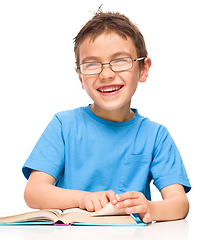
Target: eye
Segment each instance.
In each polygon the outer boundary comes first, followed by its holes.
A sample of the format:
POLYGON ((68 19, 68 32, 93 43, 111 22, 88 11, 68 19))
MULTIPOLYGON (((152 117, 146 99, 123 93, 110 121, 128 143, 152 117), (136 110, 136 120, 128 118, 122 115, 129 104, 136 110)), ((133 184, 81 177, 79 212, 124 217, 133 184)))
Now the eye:
POLYGON ((98 67, 99 67, 99 63, 95 62, 91 63, 85 63, 84 66, 86 69, 94 69, 98 67))
POLYGON ((120 65, 128 63, 128 58, 118 58, 120 59, 116 59, 111 62, 112 64, 113 66, 113 64, 116 65, 120 65))

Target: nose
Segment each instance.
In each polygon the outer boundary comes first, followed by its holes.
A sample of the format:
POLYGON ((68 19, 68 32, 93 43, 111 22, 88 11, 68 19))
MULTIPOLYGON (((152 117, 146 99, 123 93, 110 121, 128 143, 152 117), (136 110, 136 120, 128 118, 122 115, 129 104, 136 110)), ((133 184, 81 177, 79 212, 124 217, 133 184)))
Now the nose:
POLYGON ((112 70, 109 63, 105 63, 101 65, 103 65, 103 67, 102 71, 99 76, 101 80, 110 80, 114 79, 116 74, 115 74, 114 70, 113 72, 112 70))

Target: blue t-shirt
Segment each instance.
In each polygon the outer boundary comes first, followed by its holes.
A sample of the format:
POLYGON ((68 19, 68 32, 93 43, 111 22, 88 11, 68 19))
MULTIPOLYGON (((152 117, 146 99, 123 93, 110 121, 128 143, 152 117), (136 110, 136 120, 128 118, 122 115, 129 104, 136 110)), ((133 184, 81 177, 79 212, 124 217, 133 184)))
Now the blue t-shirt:
POLYGON ((150 183, 153 179, 155 186, 160 190, 165 187, 172 184, 179 184, 183 185, 186 192, 190 190, 190 185, 185 168, 177 148, 169 133, 165 127, 146 118, 138 114, 137 109, 132 109, 135 113, 134 118, 126 122, 113 122, 105 120, 97 116, 91 111, 89 106, 57 113, 46 128, 23 167, 23 172, 27 180, 33 169, 48 173, 56 179, 55 185, 64 188, 94 192, 99 191, 103 191, 111 189, 117 194, 123 193, 129 191, 136 191, 141 192, 146 196, 148 200, 151 200, 150 189, 150 183))

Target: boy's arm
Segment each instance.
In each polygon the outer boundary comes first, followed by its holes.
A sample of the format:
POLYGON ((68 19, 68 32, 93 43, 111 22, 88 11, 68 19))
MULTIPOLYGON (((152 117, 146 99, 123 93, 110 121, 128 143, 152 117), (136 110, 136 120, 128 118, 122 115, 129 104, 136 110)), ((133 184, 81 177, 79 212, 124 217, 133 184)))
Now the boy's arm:
POLYGON ((148 201, 145 196, 141 193, 137 192, 129 192, 122 194, 117 197, 118 203, 114 206, 118 209, 122 208, 126 208, 126 212, 130 214, 133 213, 137 213, 142 220, 147 223, 151 221, 164 221, 184 219, 187 215, 189 210, 189 203, 182 185, 175 184, 166 187, 161 190, 161 192, 163 199, 162 201, 148 201))
POLYGON ((103 207, 109 202, 116 203, 117 201, 116 197, 114 192, 110 190, 109 191, 105 191, 93 193, 82 191, 65 189, 54 186, 55 180, 52 176, 46 173, 38 171, 33 170, 29 178, 25 189, 24 196, 26 202, 29 207, 39 209, 65 209, 79 207, 82 209, 85 209, 89 211, 95 211, 99 210, 103 207))

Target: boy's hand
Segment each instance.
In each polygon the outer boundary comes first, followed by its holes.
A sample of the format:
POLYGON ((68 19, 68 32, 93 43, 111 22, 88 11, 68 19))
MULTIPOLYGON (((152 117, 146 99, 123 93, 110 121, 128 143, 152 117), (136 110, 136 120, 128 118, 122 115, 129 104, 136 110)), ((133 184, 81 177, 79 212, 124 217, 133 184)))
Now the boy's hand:
POLYGON ((143 222, 147 223, 151 221, 166 221, 183 219, 187 216, 189 209, 189 203, 183 186, 178 184, 174 184, 165 187, 160 191, 162 195, 163 200, 159 201, 151 201, 147 200, 145 196, 142 193, 133 191, 124 193, 117 196, 118 203, 114 204, 115 208, 118 209, 124 208, 127 214, 137 213, 140 218, 143 222))
POLYGON ((117 199, 115 194, 114 191, 110 190, 109 191, 93 192, 95 193, 89 192, 84 192, 79 201, 79 208, 84 209, 91 212, 100 210, 101 209, 106 206, 110 201, 113 205, 117 203, 117 199))
POLYGON ((137 213, 139 217, 143 222, 147 223, 151 221, 152 221, 152 216, 151 218, 152 212, 151 202, 147 200, 143 193, 133 191, 131 192, 127 192, 123 194, 117 196, 118 203, 114 205, 116 209, 126 208, 126 210, 125 210, 127 214, 137 213))

